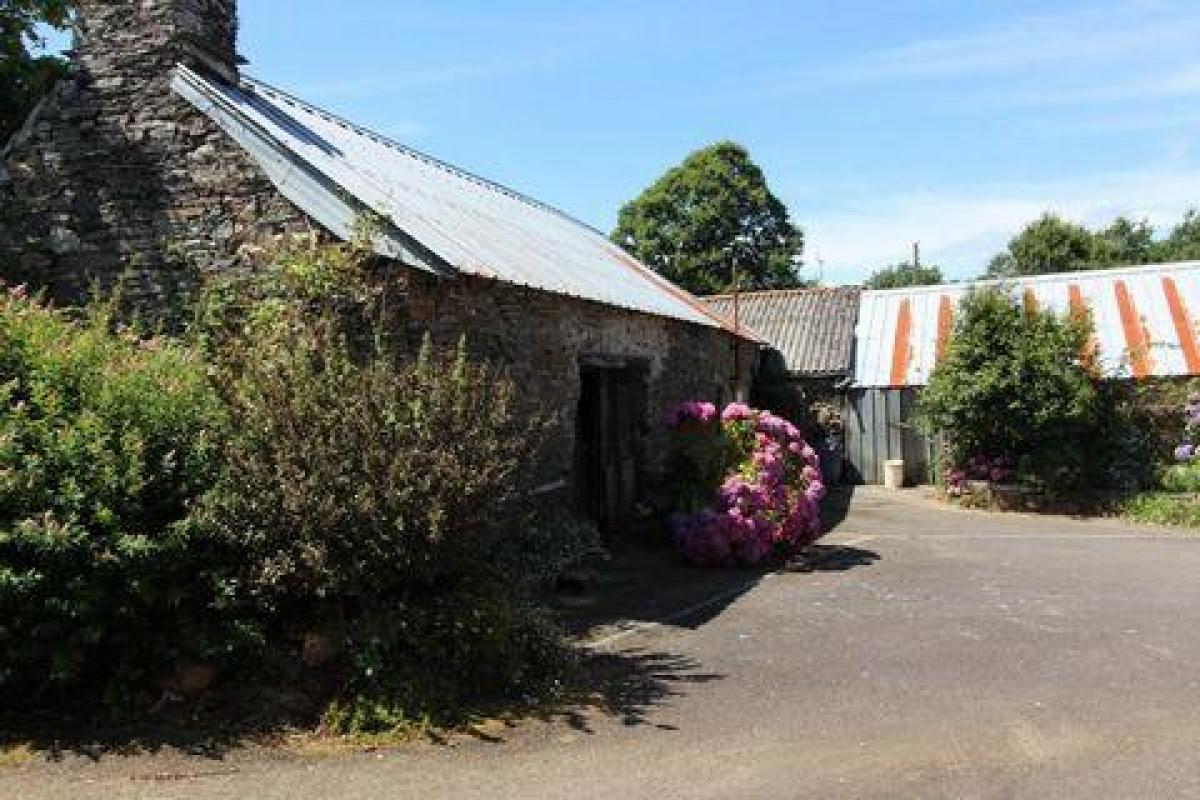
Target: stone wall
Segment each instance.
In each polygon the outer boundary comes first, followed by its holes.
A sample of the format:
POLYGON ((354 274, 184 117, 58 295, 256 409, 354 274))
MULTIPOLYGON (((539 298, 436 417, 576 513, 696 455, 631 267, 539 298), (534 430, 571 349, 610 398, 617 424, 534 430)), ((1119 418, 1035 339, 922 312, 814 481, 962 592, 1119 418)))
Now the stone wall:
POLYGON ((663 413, 677 403, 696 398, 726 403, 746 393, 758 348, 744 341, 739 349, 741 389, 734 386, 734 337, 719 329, 618 309, 585 300, 469 276, 446 280, 415 270, 407 278, 408 313, 416 336, 429 332, 436 343, 449 346, 465 335, 471 353, 507 366, 529 408, 553 411, 559 418, 557 437, 547 465, 547 480, 568 477, 574 454, 575 414, 581 390, 580 364, 595 359, 629 360, 644 367, 646 398, 643 430, 648 469, 654 470, 662 464, 664 431, 660 423, 663 413))
POLYGON ((276 192, 255 163, 228 137, 169 88, 176 63, 230 75, 236 71, 234 48, 236 21, 233 0, 85 0, 79 7, 78 47, 69 75, 7 146, 0 171, 0 279, 45 287, 61 302, 76 302, 94 285, 106 290, 125 274, 130 294, 154 306, 191 285, 198 265, 225 267, 244 257, 266 238, 282 232, 308 230, 309 221, 276 192))

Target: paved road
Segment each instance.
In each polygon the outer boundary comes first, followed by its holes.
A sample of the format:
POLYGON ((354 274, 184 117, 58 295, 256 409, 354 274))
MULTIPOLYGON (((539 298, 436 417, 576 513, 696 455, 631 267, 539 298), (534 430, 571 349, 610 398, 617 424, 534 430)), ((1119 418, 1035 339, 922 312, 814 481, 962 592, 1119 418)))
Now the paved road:
POLYGON ((502 741, 328 758, 233 756, 225 761, 131 761, 0 772, 0 797, 211 798, 792 798, 1200 798, 1200 538, 1096 522, 955 512, 863 491, 830 541, 853 547, 821 572, 774 574, 705 620, 641 630, 608 645, 656 668, 621 716, 585 714, 572 722, 533 723, 499 735, 502 741))

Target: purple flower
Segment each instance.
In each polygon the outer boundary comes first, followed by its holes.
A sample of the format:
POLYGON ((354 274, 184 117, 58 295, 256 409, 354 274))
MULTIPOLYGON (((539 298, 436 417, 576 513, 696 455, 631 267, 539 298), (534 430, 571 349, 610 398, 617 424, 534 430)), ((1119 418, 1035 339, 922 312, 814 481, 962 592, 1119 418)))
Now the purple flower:
POLYGON ((1180 445, 1175 449, 1174 454, 1176 460, 1182 462, 1190 461, 1196 457, 1197 453, 1196 446, 1189 443, 1185 443, 1180 445))

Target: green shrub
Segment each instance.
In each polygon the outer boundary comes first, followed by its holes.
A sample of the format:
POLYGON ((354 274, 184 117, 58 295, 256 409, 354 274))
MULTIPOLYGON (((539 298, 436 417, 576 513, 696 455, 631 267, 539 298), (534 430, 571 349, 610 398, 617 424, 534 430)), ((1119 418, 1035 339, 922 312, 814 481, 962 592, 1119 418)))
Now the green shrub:
POLYGON ((1200 529, 1200 496, 1165 492, 1145 492, 1134 496, 1124 503, 1121 509, 1122 516, 1133 521, 1150 524, 1197 528, 1200 529))
POLYGON ((535 645, 527 591, 586 550, 585 536, 558 537, 560 530, 539 520, 533 479, 552 419, 523 417, 516 411, 516 388, 500 369, 468 361, 464 344, 446 354, 426 342, 411 354, 389 311, 387 281, 376 281, 354 246, 298 250, 279 257, 275 269, 216 287, 200 316, 234 434, 224 449, 224 470, 218 486, 205 498, 202 519, 219 537, 247 553, 238 584, 241 601, 283 620, 333 619, 342 639, 347 675, 343 701, 330 711, 334 727, 372 728, 450 709, 474 697, 522 685, 537 654, 553 652, 553 641, 535 645))
POLYGON ((1156 432, 1153 412, 1140 401, 1141 394, 1137 387, 1123 381, 1105 381, 1098 384, 1097 420, 1092 433, 1081 444, 1079 449, 1087 457, 1082 469, 1087 484, 1095 488, 1131 492, 1150 487, 1155 483, 1161 448, 1156 432))
POLYGON ((1193 463, 1171 465, 1163 470, 1160 477, 1160 482, 1164 491, 1172 493, 1200 493, 1200 463, 1192 462, 1193 463))
POLYGON ((198 667, 267 666, 301 655, 322 670, 310 685, 337 686, 327 720, 335 730, 375 730, 424 719, 445 721, 482 702, 541 693, 570 661, 561 637, 535 604, 536 592, 598 547, 596 528, 542 507, 530 490, 553 420, 518 413, 516 388, 500 369, 468 360, 464 344, 443 352, 428 342, 410 349, 401 303, 391 303, 390 283, 356 245, 289 250, 263 270, 224 277, 204 294, 187 341, 144 336, 115 322, 116 299, 77 321, 14 293, 0 297, 0 705, 143 710, 198 667))
POLYGON ((135 330, 119 329, 104 306, 80 323, 13 292, 0 298, 0 696, 14 704, 68 700, 76 706, 102 699, 119 706, 137 689, 150 689, 182 660, 229 656, 241 637, 212 610, 222 573, 231 558, 187 521, 192 503, 215 479, 223 430, 220 403, 206 381, 205 367, 197 353, 165 339, 140 337, 135 330))
POLYGON ((946 357, 934 371, 920 399, 919 421, 926 433, 944 433, 951 466, 960 466, 972 458, 1005 458, 1015 462, 1022 477, 1043 482, 1051 489, 1072 489, 1084 482, 1091 464, 1086 446, 1095 434, 1100 408, 1096 387, 1080 360, 1091 329, 1083 320, 1023 309, 1005 290, 974 291, 965 298, 946 357))

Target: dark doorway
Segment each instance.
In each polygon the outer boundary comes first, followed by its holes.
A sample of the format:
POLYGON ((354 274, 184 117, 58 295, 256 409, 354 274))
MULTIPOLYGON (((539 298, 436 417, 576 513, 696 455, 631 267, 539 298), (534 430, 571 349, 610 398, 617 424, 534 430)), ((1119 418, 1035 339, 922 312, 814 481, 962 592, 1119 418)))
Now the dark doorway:
POLYGON ((641 366, 620 361, 588 359, 581 366, 581 390, 576 421, 575 491, 579 508, 606 531, 613 532, 622 529, 632 517, 642 484, 642 456, 645 419, 645 370, 641 366))

